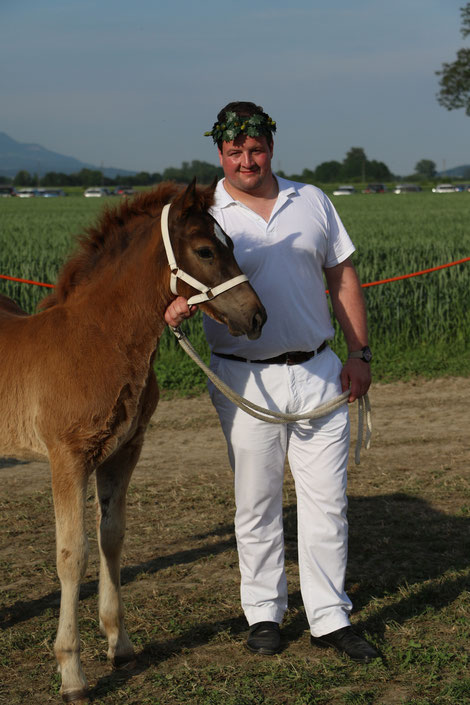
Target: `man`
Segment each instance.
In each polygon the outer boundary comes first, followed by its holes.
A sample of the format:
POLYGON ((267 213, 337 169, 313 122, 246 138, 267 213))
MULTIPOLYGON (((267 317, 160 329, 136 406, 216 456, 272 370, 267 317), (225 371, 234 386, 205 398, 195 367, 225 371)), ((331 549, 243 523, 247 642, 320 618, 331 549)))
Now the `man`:
MULTIPOLYGON (((357 275, 349 258, 355 249, 330 201, 318 188, 277 177, 271 169, 275 123, 260 107, 246 101, 227 104, 210 133, 217 146, 225 177, 217 185, 212 215, 234 241, 236 259, 265 305, 268 318, 259 341, 231 337, 223 326, 205 316, 205 332, 212 351, 211 368, 234 390, 259 405, 283 412, 304 413, 349 389, 350 403, 367 392, 371 381, 365 305, 357 275), (326 279, 334 311, 344 334, 350 354, 343 367, 326 342, 334 336, 328 309, 323 273, 326 279)), ((277 425, 258 420, 239 410, 210 384, 211 397, 219 415, 235 477, 236 518, 235 525, 241 575, 241 603, 250 626, 247 648, 256 653, 271 655, 281 650, 280 624, 287 606, 282 513, 282 485, 286 454, 295 482, 297 499, 299 567, 302 596, 311 633, 312 645, 332 647, 361 663, 380 658, 376 650, 352 630, 348 616, 352 606, 344 588, 347 554, 346 477, 349 443, 349 417, 345 406, 319 420, 277 425)), ((173 327, 194 313, 180 296, 168 308, 164 319, 173 327)))

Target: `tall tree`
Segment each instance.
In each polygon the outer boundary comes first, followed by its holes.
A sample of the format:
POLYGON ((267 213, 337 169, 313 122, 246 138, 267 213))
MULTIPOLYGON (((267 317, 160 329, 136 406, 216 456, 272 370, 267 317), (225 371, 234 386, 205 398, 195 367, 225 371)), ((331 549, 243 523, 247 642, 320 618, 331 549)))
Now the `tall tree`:
POLYGON ((352 147, 347 153, 343 163, 343 173, 345 178, 355 178, 365 180, 366 178, 366 168, 368 160, 364 150, 362 147, 352 147))
POLYGON ((77 175, 80 184, 85 187, 89 187, 98 186, 102 183, 103 177, 103 173, 98 170, 92 170, 85 168, 80 170, 77 175))
POLYGON ((320 183, 324 183, 333 182, 338 180, 342 178, 342 164, 335 160, 331 160, 333 161, 324 162, 318 165, 315 170, 315 180, 320 183))
POLYGON ((436 166, 435 162, 429 159, 421 159, 415 166, 415 170, 416 174, 424 178, 431 179, 436 176, 436 166))
POLYGON ((41 185, 47 187, 58 187, 62 186, 67 185, 69 180, 67 175, 63 173, 52 172, 48 172, 41 178, 41 185))
POLYGON ((25 170, 20 170, 14 178, 13 183, 14 186, 18 186, 29 187, 34 185, 35 181, 33 176, 31 176, 29 172, 25 170))
POLYGON ((393 175, 390 171, 387 165, 383 162, 375 160, 371 160, 366 162, 365 168, 367 169, 367 175, 369 179, 373 179, 379 181, 388 181, 393 179, 393 175))
MULTIPOLYGON (((470 49, 466 48, 462 48, 457 53, 457 57, 455 61, 451 63, 443 63, 441 71, 437 71, 436 74, 441 77, 439 82, 440 90, 437 96, 438 102, 444 107, 450 110, 465 108, 466 114, 470 116, 470 49)), ((460 9, 462 22, 461 33, 464 38, 470 35, 470 1, 465 6, 460 9)))

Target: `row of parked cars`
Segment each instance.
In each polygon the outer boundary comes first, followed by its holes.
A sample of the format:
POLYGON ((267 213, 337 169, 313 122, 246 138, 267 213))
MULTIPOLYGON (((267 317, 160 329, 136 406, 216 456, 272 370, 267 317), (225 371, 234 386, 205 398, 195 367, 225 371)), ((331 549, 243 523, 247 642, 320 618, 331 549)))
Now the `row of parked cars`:
POLYGON ((134 190, 130 187, 122 186, 117 186, 114 190, 110 190, 106 188, 102 187, 91 187, 85 190, 84 196, 88 198, 93 197, 122 196, 129 196, 134 194, 134 190))
MULTIPOLYGON (((68 194, 61 189, 51 189, 39 187, 28 187, 17 189, 12 186, 0 186, 0 197, 14 197, 25 198, 42 197, 46 198, 57 197, 64 197, 68 194)), ((84 191, 84 197, 126 196, 133 195, 134 191, 131 187, 117 186, 113 191, 106 188, 98 187, 93 187, 89 188, 84 191)))
MULTIPOLYGON (((67 195, 62 189, 30 188, 15 189, 13 186, 0 186, 0 197, 18 197, 23 198, 42 197, 46 198, 57 197, 63 197, 67 195)), ((113 190, 103 187, 91 187, 86 189, 83 195, 88 198, 115 196, 129 196, 134 194, 132 187, 118 186, 113 190)), ((470 184, 457 185, 449 184, 440 184, 432 189, 432 193, 451 193, 467 191, 470 192, 470 184)), ((417 192, 422 192, 422 187, 418 185, 406 183, 407 184, 397 184, 393 192, 397 194, 417 192)), ((352 195, 358 192, 353 185, 341 185, 333 191, 333 196, 348 195, 352 195)), ((384 193, 388 191, 387 187, 383 184, 370 184, 361 192, 366 194, 373 193, 384 193)))
POLYGON ((13 186, 0 186, 0 197, 15 197, 24 198, 43 197, 47 198, 56 197, 63 197, 67 195, 62 189, 31 188, 15 189, 13 186))
MULTIPOLYGON (((461 184, 457 185, 449 184, 440 184, 431 189, 433 193, 453 193, 457 192, 470 191, 470 184, 461 184)), ((393 191, 396 194, 418 192, 422 192, 422 187, 418 185, 407 183, 402 184, 397 184, 393 191)), ((358 192, 353 185, 340 185, 333 193, 334 196, 345 195, 352 195, 358 192)), ((369 184, 366 188, 362 190, 362 193, 384 193, 388 191, 387 187, 383 184, 369 184)))

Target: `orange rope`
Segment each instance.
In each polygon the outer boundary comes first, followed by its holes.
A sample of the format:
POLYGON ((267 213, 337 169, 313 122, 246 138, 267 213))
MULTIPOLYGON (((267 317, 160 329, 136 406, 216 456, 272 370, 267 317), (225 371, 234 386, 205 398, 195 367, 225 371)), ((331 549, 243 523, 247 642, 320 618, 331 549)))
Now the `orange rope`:
MULTIPOLYGON (((470 261, 470 257, 467 257, 453 262, 416 272, 367 283, 360 285, 364 288, 414 277, 439 270, 457 265, 465 262, 470 261)), ((0 278, 13 281, 51 288, 55 288, 55 285, 29 280, 18 278, 0 274, 0 278)))
POLYGON ((51 288, 55 288, 55 285, 44 283, 18 278, 13 277, 5 275, 0 275, 0 278, 12 281, 14 281, 22 283, 26 283, 39 286, 51 288))
POLYGON ((381 284, 405 279, 417 276, 436 271, 470 261, 470 256, 456 261, 435 267, 408 274, 398 276, 377 281, 369 283, 362 284, 361 286, 364 288, 381 284))

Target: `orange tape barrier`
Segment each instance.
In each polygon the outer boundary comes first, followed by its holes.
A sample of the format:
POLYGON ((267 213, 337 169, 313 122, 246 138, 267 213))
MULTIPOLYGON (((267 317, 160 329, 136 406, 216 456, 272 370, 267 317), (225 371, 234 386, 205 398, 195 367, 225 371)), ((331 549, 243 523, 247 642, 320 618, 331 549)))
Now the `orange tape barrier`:
POLYGON ((22 283, 26 283, 39 286, 51 288, 55 288, 55 285, 44 283, 18 278, 13 277, 5 275, 0 275, 0 278, 12 281, 14 281, 22 283))
MULTIPOLYGON (((416 272, 367 283, 360 285, 364 288, 414 277, 429 273, 450 267, 469 261, 470 261, 470 256, 450 263, 430 268, 416 272)), ((55 285, 18 278, 0 274, 0 278, 3 279, 45 287, 51 288, 55 288, 55 285)))
POLYGON ((377 281, 369 283, 362 284, 361 286, 364 288, 374 286, 381 284, 405 279, 414 277, 439 270, 457 265, 465 262, 470 261, 470 256, 450 263, 430 268, 413 273, 398 276, 377 281))

